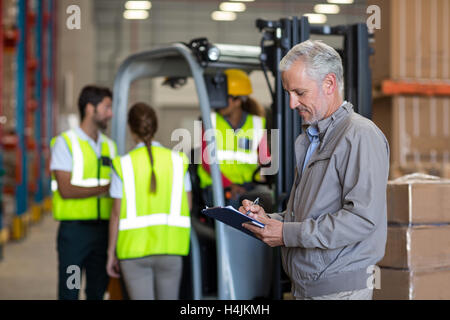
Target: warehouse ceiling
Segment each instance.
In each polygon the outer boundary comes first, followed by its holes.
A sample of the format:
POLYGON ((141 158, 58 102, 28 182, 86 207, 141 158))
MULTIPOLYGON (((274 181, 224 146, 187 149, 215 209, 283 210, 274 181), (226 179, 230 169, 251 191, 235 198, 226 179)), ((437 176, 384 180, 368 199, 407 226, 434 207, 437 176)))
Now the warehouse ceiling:
MULTIPOLYGON (((97 36, 97 74, 101 83, 110 84, 111 73, 125 57, 131 53, 141 51, 159 45, 174 42, 185 42, 198 37, 207 37, 211 42, 253 45, 259 45, 261 35, 255 25, 255 21, 259 18, 275 20, 286 17, 314 12, 314 5, 328 2, 324 1, 298 0, 258 0, 251 2, 246 2, 246 11, 237 13, 235 21, 214 21, 211 17, 212 12, 218 10, 222 1, 208 0, 152 0, 148 18, 144 20, 125 20, 123 16, 126 0, 93 0, 94 14, 97 36)), ((347 4, 339 5, 340 13, 336 15, 328 15, 326 24, 333 25, 363 22, 367 19, 366 10, 367 0, 355 0, 353 4, 347 4)))

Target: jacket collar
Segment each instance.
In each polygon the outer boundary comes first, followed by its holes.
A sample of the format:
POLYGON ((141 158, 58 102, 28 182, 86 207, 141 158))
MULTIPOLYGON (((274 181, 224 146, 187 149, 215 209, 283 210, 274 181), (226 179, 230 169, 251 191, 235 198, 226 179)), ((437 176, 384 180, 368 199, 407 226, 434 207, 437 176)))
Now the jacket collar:
MULTIPOLYGON (((319 151, 321 151, 327 140, 332 129, 333 128, 344 119, 353 112, 353 105, 349 102, 345 101, 332 115, 327 118, 321 120, 315 125, 319 133, 319 137, 320 141, 319 151)), ((304 134, 300 135, 305 137, 300 142, 305 145, 309 145, 309 140, 306 135, 306 130, 311 125, 305 124, 302 127, 304 134)))

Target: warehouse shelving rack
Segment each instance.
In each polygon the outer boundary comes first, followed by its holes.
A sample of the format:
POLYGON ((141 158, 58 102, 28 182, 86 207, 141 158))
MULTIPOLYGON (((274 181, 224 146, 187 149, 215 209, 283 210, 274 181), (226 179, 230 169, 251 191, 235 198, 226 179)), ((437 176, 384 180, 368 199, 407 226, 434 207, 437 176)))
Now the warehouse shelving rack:
MULTIPOLYGON (((5 243, 8 239, 19 240, 26 236, 30 222, 37 222, 41 219, 43 212, 48 212, 51 208, 50 192, 49 147, 54 128, 55 92, 55 57, 54 52, 56 48, 56 0, 17 0, 16 34, 3 35, 0 28, 1 40, 13 48, 16 62, 16 68, 13 81, 15 82, 15 124, 14 132, 5 137, 0 128, 0 152, 4 147, 15 155, 15 185, 6 189, 0 180, 1 193, 7 192, 15 195, 15 214, 11 226, 2 226, 0 221, 0 243, 5 243)), ((0 45, 0 60, 3 61, 3 47, 0 45)), ((1 151, 0 158, 0 173, 3 164, 1 151)), ((4 71, 0 63, 0 68, 2 76, 4 71)), ((0 117, 2 114, 2 107, 0 103, 0 117)), ((0 81, 0 91, 3 85, 0 81)))
MULTIPOLYGON (((4 2, 0 1, 0 60, 0 117, 4 116, 3 115, 3 55, 4 50, 3 46, 4 40, 3 42, 4 37, 3 32, 3 3, 4 2)), ((0 261, 3 257, 3 246, 6 241, 4 234, 3 227, 3 192, 0 192, 0 261)), ((4 174, 3 161, 3 147, 1 142, 0 144, 0 190, 3 190, 3 178, 4 174)), ((3 125, 0 124, 0 141, 2 141, 3 134, 2 133, 3 129, 3 125)))
POLYGON ((50 155, 50 143, 51 139, 56 133, 57 110, 56 83, 56 68, 57 62, 56 57, 57 21, 56 16, 57 8, 57 4, 56 0, 46 0, 44 3, 44 32, 42 73, 43 77, 42 116, 44 121, 42 123, 42 150, 44 155, 43 164, 45 173, 42 178, 42 186, 43 208, 45 212, 51 211, 51 194, 50 189, 51 179, 51 175, 49 167, 50 155))
POLYGON ((26 99, 28 95, 27 82, 27 49, 28 45, 27 40, 27 27, 28 23, 27 18, 29 11, 28 0, 18 0, 17 7, 18 5, 17 25, 19 36, 19 42, 17 48, 16 59, 17 63, 16 72, 16 127, 18 160, 17 164, 17 184, 15 188, 16 210, 16 216, 13 221, 12 234, 12 239, 17 240, 22 239, 27 233, 26 229, 29 221, 28 206, 28 187, 26 141, 25 131, 26 129, 26 117, 27 119, 26 99))

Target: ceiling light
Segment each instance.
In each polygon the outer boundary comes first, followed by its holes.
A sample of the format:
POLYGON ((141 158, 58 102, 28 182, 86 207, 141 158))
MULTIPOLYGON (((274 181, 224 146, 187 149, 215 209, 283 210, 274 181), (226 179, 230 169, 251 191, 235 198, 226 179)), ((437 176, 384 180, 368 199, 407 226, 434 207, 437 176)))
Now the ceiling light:
POLYGON ((306 13, 308 14, 304 14, 304 16, 308 17, 309 23, 314 24, 322 24, 326 22, 327 20, 327 19, 326 15, 322 14, 306 13))
POLYGON ((221 11, 240 12, 242 12, 246 10, 246 7, 244 3, 240 3, 236 2, 235 3, 231 2, 222 2, 219 7, 221 11))
POLYGON ((215 11, 211 14, 211 18, 214 20, 219 21, 232 21, 236 19, 236 13, 232 12, 219 11, 215 11))
POLYGON ((151 2, 149 1, 127 1, 125 4, 125 8, 128 10, 150 10, 152 6, 151 2))
POLYGON ((328 3, 341 4, 350 4, 354 3, 354 0, 327 0, 328 3))
POLYGON ((254 2, 254 0, 231 0, 229 1, 240 2, 254 2))
POLYGON ((314 6, 314 10, 316 13, 323 14, 335 14, 339 13, 340 9, 338 5, 332 4, 318 4, 314 6))
POLYGON ((147 19, 149 15, 148 11, 144 10, 126 10, 123 15, 125 19, 134 20, 142 20, 147 19))

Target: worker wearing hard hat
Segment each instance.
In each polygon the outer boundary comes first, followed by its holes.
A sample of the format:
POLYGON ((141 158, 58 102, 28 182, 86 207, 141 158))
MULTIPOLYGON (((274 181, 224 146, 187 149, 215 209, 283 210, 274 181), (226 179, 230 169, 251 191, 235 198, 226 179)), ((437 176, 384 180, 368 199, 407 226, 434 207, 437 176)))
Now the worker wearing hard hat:
MULTIPOLYGON (((222 176, 222 182, 225 189, 225 197, 228 204, 239 207, 239 198, 247 192, 254 189, 253 176, 260 163, 266 164, 269 160, 266 136, 264 132, 266 125, 265 112, 261 105, 249 96, 252 92, 252 87, 249 77, 243 70, 229 69, 224 72, 227 78, 228 94, 228 106, 211 113, 212 126, 216 131, 217 150, 216 154, 222 176)), ((200 181, 200 187, 204 190, 206 205, 212 205, 212 193, 211 189, 212 181, 210 174, 209 159, 207 159, 206 142, 203 138, 202 145, 202 165, 197 168, 200 181)))

